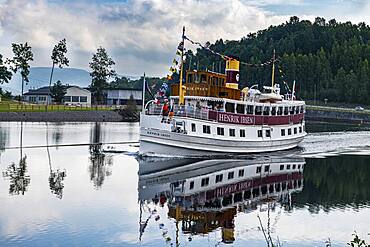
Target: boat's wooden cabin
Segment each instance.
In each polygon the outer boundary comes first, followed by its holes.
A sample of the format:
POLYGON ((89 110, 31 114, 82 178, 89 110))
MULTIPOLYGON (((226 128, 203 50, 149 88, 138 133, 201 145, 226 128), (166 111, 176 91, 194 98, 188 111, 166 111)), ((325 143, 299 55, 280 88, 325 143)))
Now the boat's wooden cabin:
MULTIPOLYGON (((226 76, 227 75, 209 71, 187 71, 186 75, 185 90, 185 96, 201 96, 205 97, 226 98, 236 100, 241 100, 241 90, 232 88, 226 86, 226 76)), ((179 83, 171 84, 171 96, 179 96, 179 83)))

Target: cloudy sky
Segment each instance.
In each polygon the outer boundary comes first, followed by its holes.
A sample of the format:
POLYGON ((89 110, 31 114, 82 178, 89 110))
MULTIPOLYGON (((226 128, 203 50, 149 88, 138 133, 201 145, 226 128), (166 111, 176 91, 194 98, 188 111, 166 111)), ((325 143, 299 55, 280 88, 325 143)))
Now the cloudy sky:
POLYGON ((328 20, 334 18, 341 22, 349 20, 356 23, 363 21, 370 23, 370 1, 360 0, 230 0, 211 0, 207 1, 195 0, 79 0, 0 0, 0 53, 7 57, 11 56, 11 42, 29 42, 34 52, 34 60, 31 66, 50 66, 50 54, 54 45, 63 38, 67 39, 71 67, 86 69, 93 53, 100 46, 105 47, 116 62, 116 69, 119 74, 128 75, 141 75, 144 71, 149 75, 158 75, 163 76, 168 73, 168 69, 173 59, 177 44, 180 40, 182 26, 186 25, 188 37, 201 42, 214 41, 219 38, 228 39, 239 39, 251 32, 266 28, 271 25, 277 25, 288 20, 290 16, 296 15, 303 19, 313 20, 317 16, 322 16, 328 20))

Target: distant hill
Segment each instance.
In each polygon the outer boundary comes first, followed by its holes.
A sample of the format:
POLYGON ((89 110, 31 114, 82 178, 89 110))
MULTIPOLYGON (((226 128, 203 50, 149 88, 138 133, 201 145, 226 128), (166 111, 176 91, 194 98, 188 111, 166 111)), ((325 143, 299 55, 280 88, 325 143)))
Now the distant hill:
MULTIPOLYGON (((64 84, 76 85, 82 87, 87 87, 91 82, 91 78, 89 72, 83 69, 71 68, 55 68, 53 76, 53 82, 60 80, 64 84)), ((24 92, 26 92, 30 89, 38 88, 44 86, 48 86, 49 82, 51 67, 33 67, 30 69, 29 82, 24 88, 24 92)), ((0 86, 4 90, 11 91, 14 95, 21 93, 21 78, 19 74, 15 74, 10 83, 1 85, 0 86)), ((133 79, 137 79, 137 77, 131 76, 127 76, 128 78, 133 79)))

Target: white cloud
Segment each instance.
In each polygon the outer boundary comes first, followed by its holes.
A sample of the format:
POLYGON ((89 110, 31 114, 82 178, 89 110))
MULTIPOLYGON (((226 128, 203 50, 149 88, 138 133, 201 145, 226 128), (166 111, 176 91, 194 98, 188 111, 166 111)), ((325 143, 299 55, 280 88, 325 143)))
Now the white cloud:
POLYGON ((239 0, 224 1, 216 0, 205 1, 191 0, 166 0, 140 1, 130 0, 126 3, 68 2, 48 2, 44 0, 29 1, 25 0, 10 0, 0 3, 0 51, 7 56, 11 56, 10 43, 28 41, 33 48, 35 55, 34 66, 48 66, 51 49, 56 42, 65 37, 68 43, 71 59, 71 66, 87 69, 91 55, 97 47, 102 46, 106 48, 116 61, 118 72, 122 74, 140 74, 145 71, 149 74, 165 75, 181 36, 181 29, 184 24, 187 28, 188 33, 192 38, 202 42, 213 41, 220 38, 227 39, 239 39, 248 33, 274 24, 278 24, 288 19, 288 17, 275 15, 262 9, 254 4, 239 0))

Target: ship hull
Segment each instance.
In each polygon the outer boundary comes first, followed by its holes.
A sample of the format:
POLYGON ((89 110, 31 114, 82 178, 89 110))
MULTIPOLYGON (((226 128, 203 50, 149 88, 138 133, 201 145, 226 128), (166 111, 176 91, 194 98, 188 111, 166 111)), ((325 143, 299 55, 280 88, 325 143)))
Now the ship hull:
POLYGON ((217 140, 210 138, 196 137, 179 134, 166 131, 141 129, 140 144, 140 154, 144 156, 175 156, 194 157, 222 155, 247 154, 278 151, 291 149, 297 147, 299 143, 303 140, 304 135, 290 139, 280 140, 247 141, 239 142, 241 141, 217 140), (151 136, 152 133, 158 133, 158 136, 151 136))

